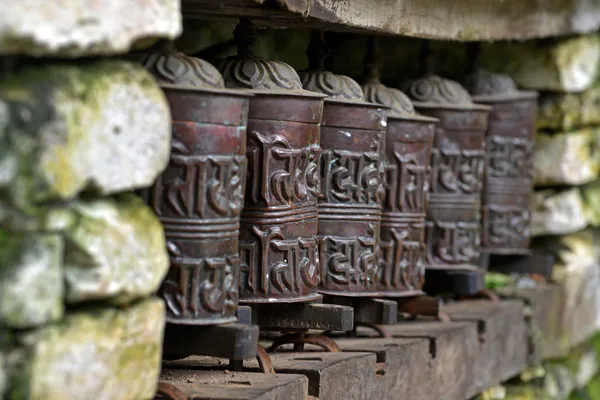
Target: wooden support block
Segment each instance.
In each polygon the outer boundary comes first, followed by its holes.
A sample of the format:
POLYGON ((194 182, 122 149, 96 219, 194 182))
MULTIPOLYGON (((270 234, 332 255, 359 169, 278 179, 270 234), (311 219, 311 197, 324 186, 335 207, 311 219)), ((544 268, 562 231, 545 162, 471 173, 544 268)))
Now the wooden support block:
POLYGON ((340 339, 336 340, 343 352, 371 352, 377 356, 377 378, 374 382, 374 386, 370 393, 370 399, 374 400, 389 399, 425 400, 435 398, 435 393, 430 392, 433 386, 429 383, 436 379, 431 356, 429 351, 430 343, 428 339, 385 338, 381 339, 367 338, 340 339))
POLYGON ((201 355, 240 360, 256 357, 259 330, 258 326, 234 323, 225 325, 205 326, 166 324, 163 355, 165 359, 178 359, 193 355, 201 355))
POLYGON ((452 303, 443 306, 442 311, 449 315, 453 321, 471 321, 477 324, 479 336, 479 350, 475 371, 476 375, 468 392, 473 395, 482 391, 491 386, 499 384, 519 374, 527 365, 529 348, 528 343, 528 333, 524 315, 523 302, 518 300, 508 300, 498 303, 482 300, 470 300, 452 303))
MULTIPOLYGON (((309 381, 308 394, 322 400, 366 400, 371 398, 369 391, 373 389, 376 378, 376 356, 371 353, 330 353, 309 351, 300 353, 291 352, 281 353, 272 353, 271 358, 276 374, 298 374, 305 375, 309 381)), ((250 361, 245 364, 251 370, 258 370, 258 362, 250 361)))
MULTIPOLYGON (((429 343, 429 353, 431 357, 431 369, 423 371, 423 377, 420 384, 426 393, 413 399, 442 400, 465 400, 473 396, 474 380, 477 376, 476 370, 478 358, 481 352, 477 324, 473 322, 444 322, 417 320, 387 327, 387 331, 394 337, 427 339, 429 343)), ((414 398, 406 397, 407 400, 414 398)))
POLYGON ((354 321, 354 312, 351 307, 329 304, 307 303, 280 303, 276 304, 251 304, 252 312, 252 321, 265 330, 313 329, 324 330, 347 331, 352 330, 354 321))
MULTIPOLYGON (((181 391, 190 400, 284 400, 303 400, 307 399, 308 380, 304 375, 251 373, 245 372, 231 372, 223 370, 190 370, 168 369, 161 372, 160 382, 172 385, 181 391)), ((165 398, 157 396, 154 400, 161 400, 165 398)))
POLYGON ((347 306, 353 308, 354 312, 354 322, 366 324, 390 325, 397 323, 398 307, 397 301, 373 298, 367 298, 344 296, 324 295, 323 299, 324 303, 347 306))

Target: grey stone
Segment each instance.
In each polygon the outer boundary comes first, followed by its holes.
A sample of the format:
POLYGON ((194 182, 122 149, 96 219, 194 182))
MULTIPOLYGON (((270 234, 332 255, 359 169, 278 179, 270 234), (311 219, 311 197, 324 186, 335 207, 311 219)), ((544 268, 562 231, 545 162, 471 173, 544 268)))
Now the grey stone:
POLYGON ((544 130, 561 131, 567 131, 600 124, 600 86, 597 85, 581 93, 574 94, 570 93, 566 94, 562 93, 545 93, 540 96, 538 112, 537 125, 538 129, 544 130))
POLYGON ((50 55, 73 56, 114 54, 127 52, 130 48, 147 46, 158 38, 176 38, 181 32, 180 0, 63 0, 58 4, 54 2, 41 2, 37 0, 4 0, 0 17, 0 54, 50 55))
POLYGON ((9 398, 35 400, 78 400, 151 399, 156 389, 160 370, 162 343, 165 322, 163 301, 159 299, 149 299, 125 309, 97 309, 69 314, 59 323, 32 332, 19 335, 16 340, 20 355, 13 365, 9 398))
POLYGON ((489 70, 506 72, 513 77, 519 86, 530 89, 563 92, 580 92, 592 87, 596 80, 600 64, 600 35, 596 33, 574 37, 566 38, 544 43, 533 41, 518 43, 496 43, 487 47, 483 55, 483 63, 489 70))
POLYGON ((24 235, 10 234, 6 232, 0 231, 0 296, 0 326, 5 326, 22 329, 35 327, 59 320, 64 314, 64 285, 62 264, 63 248, 63 239, 58 235, 54 234, 44 235, 38 234, 24 235))
POLYGON ((576 188, 562 191, 546 190, 535 192, 532 209, 532 213, 531 228, 533 236, 569 234, 584 229, 587 225, 586 214, 584 210, 584 206, 580 191, 576 188))
POLYGON ((157 176, 166 166, 170 152, 170 112, 164 95, 151 76, 142 67, 122 61, 97 61, 70 65, 53 65, 27 69, 0 83, 0 97, 9 108, 10 118, 6 140, 8 151, 16 158, 16 170, 4 185, 5 198, 17 208, 30 214, 34 213, 36 206, 46 201, 71 199, 86 189, 103 195, 151 185, 157 176))
POLYGON ((597 156, 592 146, 597 139, 597 129, 584 129, 578 131, 549 134, 539 133, 536 138, 534 164, 534 181, 537 186, 572 185, 579 185, 595 180, 598 176, 597 156))
POLYGON ((123 304, 148 295, 156 291, 167 271, 169 263, 162 225, 150 208, 138 197, 132 194, 123 194, 113 198, 85 201, 75 201, 70 208, 77 222, 65 232, 66 239, 65 254, 65 274, 67 285, 66 296, 67 302, 74 303, 89 300, 101 300, 108 299, 115 303, 123 304))

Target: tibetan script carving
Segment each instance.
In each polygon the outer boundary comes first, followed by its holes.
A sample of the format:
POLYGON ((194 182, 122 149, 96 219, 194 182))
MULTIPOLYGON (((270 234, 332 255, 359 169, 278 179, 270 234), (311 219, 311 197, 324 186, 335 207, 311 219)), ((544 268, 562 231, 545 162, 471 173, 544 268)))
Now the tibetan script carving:
POLYGON ((501 96, 497 99, 492 96, 487 96, 481 100, 493 107, 486 136, 486 169, 483 193, 482 218, 482 248, 491 253, 511 254, 527 251, 531 239, 530 222, 531 216, 530 207, 533 188, 533 151, 535 136, 536 94, 532 92, 514 92, 511 97, 501 96))
POLYGON ((486 179, 489 181, 494 178, 514 178, 528 180, 533 179, 533 141, 527 139, 498 136, 487 137, 486 144, 486 157, 487 161, 486 166, 486 179))
POLYGON ((243 240, 240 244, 240 251, 242 259, 241 273, 242 277, 242 290, 254 293, 260 293, 266 296, 291 293, 300 293, 304 286, 310 289, 317 288, 319 281, 319 263, 316 239, 312 238, 300 238, 286 240, 281 228, 277 226, 272 226, 263 231, 256 227, 252 228, 257 240, 252 242, 243 240), (258 268, 251 268, 251 266, 258 266, 258 268))
POLYGON ((436 120, 429 118, 408 116, 388 119, 388 128, 386 138, 386 191, 381 228, 381 247, 379 287, 387 296, 411 295, 420 290, 424 282, 425 246, 424 224, 427 200, 429 192, 429 178, 431 149, 436 120))
MULTIPOLYGON (((319 241, 320 257, 323 265, 322 269, 323 285, 327 290, 342 290, 353 291, 376 290, 376 276, 378 272, 378 264, 377 257, 378 249, 375 235, 360 237, 320 236, 319 241)), ((373 227, 369 230, 373 232, 373 227)))
POLYGON ((376 152, 360 152, 345 150, 325 150, 322 155, 321 162, 321 174, 322 180, 320 197, 323 201, 334 203, 352 202, 364 204, 381 204, 379 188, 382 178, 379 170, 380 154, 376 152))
POLYGON ((319 198, 319 225, 318 232, 322 277, 321 292, 339 295, 377 295, 377 279, 379 275, 379 238, 384 188, 384 156, 383 149, 385 144, 384 115, 378 107, 371 104, 352 102, 332 102, 326 101, 322 125, 321 142, 323 149, 321 157, 321 188, 319 198))
POLYGON ((453 108, 449 105, 445 107, 430 105, 417 105, 417 110, 431 117, 439 118, 440 122, 436 129, 431 159, 430 194, 427 208, 426 237, 427 254, 425 262, 429 265, 443 265, 478 264, 480 245, 481 197, 484 178, 485 154, 484 134, 487 127, 488 108, 476 105, 453 108))
POLYGON ((251 116, 248 127, 249 132, 246 152, 249 164, 244 209, 241 216, 240 239, 241 273, 241 302, 308 301, 318 297, 317 289, 320 279, 320 271, 317 240, 317 199, 320 188, 319 161, 321 150, 319 143, 319 125, 323 103, 322 96, 284 95, 279 100, 277 95, 256 95, 252 102, 256 113, 260 113, 264 117, 255 119, 251 116))
POLYGON ((292 147, 287 139, 279 135, 268 137, 264 136, 257 132, 253 132, 249 139, 254 146, 249 145, 247 155, 250 165, 249 186, 247 201, 251 204, 257 204, 264 202, 267 206, 286 205, 302 202, 314 202, 319 189, 318 160, 321 149, 317 143, 302 148, 292 147))
POLYGON ((249 99, 238 94, 204 92, 198 89, 189 91, 179 88, 165 89, 172 110, 173 124, 172 150, 169 164, 151 188, 143 190, 143 196, 159 217, 164 227, 171 263, 169 271, 159 291, 167 306, 167 320, 172 323, 202 325, 235 321, 235 313, 239 296, 239 271, 240 263, 238 251, 239 220, 243 205, 247 167, 247 161, 244 153, 246 134, 245 126, 249 99), (233 115, 240 115, 239 125, 222 125, 206 123, 202 119, 195 121, 177 119, 179 115, 192 114, 189 108, 207 111, 217 120, 233 115), (213 140, 215 135, 228 139, 223 141, 213 140))
POLYGON ((394 151, 394 160, 389 160, 386 164, 386 183, 385 210, 412 213, 425 213, 425 199, 429 190, 428 174, 429 168, 428 164, 423 165, 413 156, 409 154, 404 155, 394 151))
POLYGON ((432 164, 431 191, 434 193, 454 193, 477 194, 481 191, 482 185, 484 161, 484 150, 462 150, 451 148, 432 149, 432 164))
POLYGON ((170 270, 159 291, 159 295, 165 300, 168 314, 178 318, 195 318, 202 317, 205 312, 220 313, 225 309, 234 314, 238 301, 238 291, 239 281, 237 272, 239 268, 239 260, 237 256, 223 258, 211 258, 197 259, 177 257, 172 257, 170 270))
POLYGON ((429 265, 450 264, 471 264, 476 262, 479 256, 480 234, 480 222, 436 222, 426 221, 427 261, 429 265))

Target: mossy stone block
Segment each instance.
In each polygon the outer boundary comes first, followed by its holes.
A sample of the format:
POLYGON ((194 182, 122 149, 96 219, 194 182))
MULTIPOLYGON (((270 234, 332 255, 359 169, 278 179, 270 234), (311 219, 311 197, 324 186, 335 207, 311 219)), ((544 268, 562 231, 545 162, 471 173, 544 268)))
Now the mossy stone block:
POLYGON ((574 94, 554 93, 545 93, 540 96, 538 112, 537 125, 538 129, 554 131, 569 131, 590 126, 600 125, 600 87, 597 83, 595 86, 581 93, 574 94))
POLYGON ((48 400, 81 399, 109 400, 118 399, 151 399, 155 392, 160 371, 164 325, 164 302, 158 299, 149 299, 125 309, 95 309, 68 314, 61 322, 35 331, 18 335, 16 339, 19 357, 15 357, 9 392, 9 399, 48 400))
POLYGON ((64 310, 63 239, 58 234, 39 234, 21 235, 0 231, 0 326, 18 329, 24 329, 33 328, 59 320, 63 316, 64 310))
POLYGON ((59 64, 27 68, 0 81, 0 99, 8 110, 8 125, 0 139, 4 143, 6 152, 0 151, 0 165, 7 163, 12 166, 10 176, 0 180, 4 200, 26 214, 35 214, 37 206, 46 202, 70 200, 85 191, 104 195, 142 187, 150 186, 167 164, 170 152, 171 125, 169 108, 163 93, 151 76, 140 66, 122 61, 83 61, 77 64, 59 64))
POLYGON ((551 134, 543 133, 538 133, 535 145, 534 168, 534 182, 536 186, 579 185, 593 181, 598 177, 598 163, 596 159, 595 148, 597 131, 593 129, 585 129, 577 131, 551 134))
POLYGON ((533 236, 552 235, 560 235, 572 233, 584 229, 587 225, 587 220, 584 208, 584 203, 580 191, 576 188, 564 190, 544 190, 534 192, 532 208, 531 230, 533 236))
POLYGON ((70 209, 76 222, 64 232, 66 240, 65 255, 66 300, 69 304, 92 300, 108 300, 114 303, 124 304, 136 299, 147 296, 156 291, 167 271, 169 263, 162 225, 150 208, 137 195, 127 193, 115 197, 95 200, 80 200, 73 202, 70 209))
POLYGON ((600 65, 600 34, 591 34, 553 40, 539 41, 527 41, 519 43, 496 43, 484 46, 482 62, 485 67, 495 72, 505 72, 512 76, 520 87, 529 89, 559 92, 580 92, 592 87, 597 78, 600 65))

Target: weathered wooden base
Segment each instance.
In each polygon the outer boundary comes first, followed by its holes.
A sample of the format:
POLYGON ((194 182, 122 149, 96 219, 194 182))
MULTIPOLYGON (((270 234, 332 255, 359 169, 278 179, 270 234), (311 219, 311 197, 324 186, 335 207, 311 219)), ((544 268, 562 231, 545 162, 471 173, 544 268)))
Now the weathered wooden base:
POLYGON ((252 321, 258 325, 263 330, 273 330, 277 331, 296 330, 306 330, 310 329, 321 330, 347 331, 352 330, 354 322, 354 312, 351 307, 331 304, 307 303, 279 303, 275 304, 253 304, 249 305, 252 311, 252 321))
POLYGON ((475 371, 476 375, 468 393, 474 395, 493 385, 499 384, 519 374, 527 366, 529 348, 526 322, 524 316, 524 305, 522 301, 516 300, 502 301, 498 303, 482 300, 472 300, 451 303, 443 306, 443 311, 454 321, 467 321, 476 323, 479 335, 479 352, 475 371))
MULTIPOLYGON (((277 374, 299 374, 304 375, 309 379, 308 394, 322 400, 337 400, 341 399, 356 400, 362 400, 367 399, 376 379, 376 356, 371 353, 341 353, 307 352, 300 353, 288 352, 271 354, 273 365, 277 374)), ((247 363, 249 370, 258 370, 258 364, 252 361, 247 363)))
POLYGON ((389 325, 397 323, 398 305, 395 300, 388 300, 372 298, 350 297, 328 295, 324 295, 323 299, 324 303, 352 307, 354 311, 354 323, 367 324, 389 325))
POLYGON ((582 0, 552 3, 529 0, 511 0, 497 1, 477 0, 445 2, 430 0, 387 0, 383 1, 363 0, 344 1, 330 0, 221 0, 217 2, 210 0, 184 0, 181 6, 185 18, 229 17, 249 17, 265 20, 277 26, 299 26, 329 30, 356 31, 362 33, 372 32, 390 35, 401 35, 434 39, 470 41, 521 39, 554 36, 595 31, 600 25, 600 16, 596 3, 582 0))
POLYGON ((200 355, 225 358, 235 360, 242 360, 256 357, 259 332, 258 326, 236 323, 227 325, 205 326, 199 326, 167 324, 165 331, 163 355, 163 359, 181 359, 191 355, 200 355))
MULTIPOLYGON (((308 380, 304 375, 251 373, 245 372, 232 372, 221 370, 208 370, 166 369, 161 372, 160 382, 169 384, 180 390, 190 400, 273 400, 277 399, 288 400, 303 400, 307 399, 308 380)), ((154 400, 172 400, 165 396, 157 396, 154 400)))
POLYGON ((432 385, 436 378, 434 375, 435 371, 432 367, 432 360, 430 352, 430 343, 428 339, 422 338, 364 338, 340 339, 336 340, 343 352, 370 352, 376 354, 377 368, 377 378, 366 399, 376 400, 381 399, 407 399, 416 400, 435 399, 432 389, 432 385), (431 382, 426 381, 431 378, 431 382))
POLYGON ((464 266, 454 266, 446 268, 442 267, 427 267, 426 270, 424 290, 427 294, 434 295, 472 296, 484 289, 484 270, 474 266, 466 265, 464 266))
POLYGON ((479 353, 479 344, 477 324, 466 322, 442 322, 418 320, 410 322, 406 322, 387 328, 388 332, 393 336, 407 339, 414 338, 427 339, 429 346, 429 353, 431 358, 429 368, 423 368, 423 379, 421 385, 426 386, 425 396, 415 398, 429 399, 464 400, 472 396, 471 390, 472 382, 476 375, 475 370, 479 353))
MULTIPOLYGON (((524 301, 508 300, 497 303, 480 300, 468 300, 442 305, 441 311, 453 319, 449 322, 442 322, 428 317, 386 326, 390 338, 378 338, 374 330, 359 328, 356 337, 335 337, 341 352, 322 352, 309 345, 304 352, 292 352, 290 343, 281 350, 270 355, 276 374, 305 375, 308 379, 308 394, 321 400, 334 399, 358 399, 365 400, 396 399, 425 400, 437 399, 452 400, 466 400, 487 388, 517 375, 526 365, 530 348, 528 343, 524 301)), ((231 367, 228 360, 194 356, 178 361, 164 362, 167 369, 197 370, 199 375, 211 370, 224 374, 231 367)), ((244 363, 244 372, 234 372, 236 378, 228 380, 229 384, 250 371, 259 371, 259 362, 253 359, 244 363)), ((258 386, 256 394, 246 394, 231 399, 269 398, 287 400, 274 388, 268 393, 278 393, 269 397, 251 397, 265 394, 259 390, 263 386, 258 386)), ((227 398, 214 395, 216 399, 227 398)))
POLYGON ((340 338, 336 340, 343 352, 372 352, 376 354, 378 365, 378 379, 370 393, 373 399, 401 398, 418 400, 423 399, 465 400, 496 384, 518 374, 526 365, 528 348, 522 301, 509 301, 496 304, 489 301, 466 301, 443 306, 442 311, 454 318, 452 322, 441 322, 422 319, 397 324, 385 328, 393 338, 374 338, 371 331, 359 330, 364 336, 350 339, 340 338))

